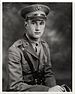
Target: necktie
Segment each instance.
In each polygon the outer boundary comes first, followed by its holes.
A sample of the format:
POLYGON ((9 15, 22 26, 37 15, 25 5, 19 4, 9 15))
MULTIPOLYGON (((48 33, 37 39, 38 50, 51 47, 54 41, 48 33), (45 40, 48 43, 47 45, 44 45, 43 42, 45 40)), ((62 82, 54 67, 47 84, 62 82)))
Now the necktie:
POLYGON ((37 49, 38 45, 36 42, 35 47, 35 51, 37 54, 37 49))

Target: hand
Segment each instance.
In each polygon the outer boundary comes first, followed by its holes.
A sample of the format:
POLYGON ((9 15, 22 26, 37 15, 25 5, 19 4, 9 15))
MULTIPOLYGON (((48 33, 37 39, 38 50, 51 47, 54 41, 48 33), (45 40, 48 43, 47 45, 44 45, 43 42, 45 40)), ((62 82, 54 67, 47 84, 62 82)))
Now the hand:
POLYGON ((65 89, 65 92, 71 92, 71 89, 65 84, 61 85, 61 87, 65 89))
POLYGON ((55 86, 51 88, 49 88, 48 92, 65 92, 65 89, 58 85, 55 86))

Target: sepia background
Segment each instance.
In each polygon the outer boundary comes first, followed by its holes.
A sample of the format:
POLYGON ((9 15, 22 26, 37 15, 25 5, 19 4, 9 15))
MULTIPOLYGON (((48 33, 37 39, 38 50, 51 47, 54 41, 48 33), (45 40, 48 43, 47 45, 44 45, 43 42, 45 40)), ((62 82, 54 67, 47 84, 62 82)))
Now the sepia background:
MULTIPOLYGON (((43 37, 48 43, 50 48, 51 58, 52 65, 56 80, 59 85, 65 84, 68 85, 72 90, 72 3, 61 3, 53 2, 55 3, 46 2, 41 3, 47 5, 51 8, 51 11, 49 15, 48 14, 48 19, 46 25, 45 33, 44 33, 43 37)), ((2 44, 3 49, 3 53, 2 72, 2 90, 5 91, 8 89, 8 69, 7 65, 8 59, 7 57, 8 53, 8 49, 15 41, 23 36, 25 30, 24 25, 24 21, 22 17, 21 19, 20 13, 20 9, 28 5, 34 4, 36 3, 18 2, 20 3, 10 2, 4 3, 3 1, 2 6, 2 30, 3 28, 2 34, 3 42, 2 40, 3 46, 2 44)))

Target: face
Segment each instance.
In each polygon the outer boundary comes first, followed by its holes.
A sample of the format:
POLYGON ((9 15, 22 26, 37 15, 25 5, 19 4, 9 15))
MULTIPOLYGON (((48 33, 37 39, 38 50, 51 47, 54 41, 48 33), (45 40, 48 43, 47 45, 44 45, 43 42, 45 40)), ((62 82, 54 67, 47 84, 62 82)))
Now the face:
POLYGON ((43 35, 45 27, 45 22, 46 24, 45 20, 28 20, 27 22, 27 26, 26 27, 28 36, 32 37, 33 38, 38 39, 43 35))

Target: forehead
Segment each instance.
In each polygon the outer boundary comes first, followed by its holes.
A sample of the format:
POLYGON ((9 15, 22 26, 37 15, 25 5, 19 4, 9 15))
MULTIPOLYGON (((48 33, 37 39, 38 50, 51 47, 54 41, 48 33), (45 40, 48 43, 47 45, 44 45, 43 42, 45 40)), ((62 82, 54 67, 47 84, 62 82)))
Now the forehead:
POLYGON ((25 16, 31 17, 29 16, 46 16, 44 12, 42 11, 35 11, 33 12, 29 13, 25 16))

